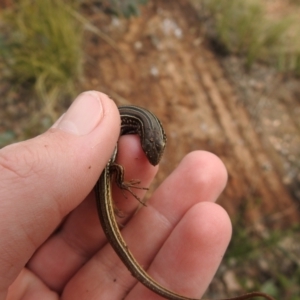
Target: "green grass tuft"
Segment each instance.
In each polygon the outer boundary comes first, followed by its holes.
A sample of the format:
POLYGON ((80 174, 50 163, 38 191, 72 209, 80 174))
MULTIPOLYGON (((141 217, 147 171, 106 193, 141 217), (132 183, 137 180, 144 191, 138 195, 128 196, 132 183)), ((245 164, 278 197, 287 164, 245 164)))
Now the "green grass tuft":
POLYGON ((225 257, 225 264, 234 268, 238 282, 245 291, 259 290, 271 295, 276 299, 297 299, 300 291, 299 285, 300 275, 300 263, 298 255, 300 245, 298 237, 299 235, 299 225, 285 230, 268 230, 261 224, 256 224, 252 227, 246 227, 242 217, 238 217, 233 223, 234 233, 229 247, 225 257))
POLYGON ((67 6, 67 1, 51 0, 22 0, 1 14, 2 32, 0 39, 0 48, 1 62, 0 66, 3 76, 13 84, 25 86, 28 91, 32 86, 36 93, 37 98, 42 99, 50 115, 54 112, 57 102, 67 97, 76 93, 76 83, 80 79, 82 71, 82 55, 81 51, 82 35, 80 26, 70 13, 71 7, 67 6))
POLYGON ((103 1, 103 4, 112 12, 117 15, 127 17, 125 18, 129 18, 132 16, 138 16, 140 13, 139 7, 140 5, 144 5, 149 1, 147 0, 105 0, 107 1, 103 1))
POLYGON ((283 71, 291 71, 300 76, 300 44, 299 35, 300 31, 299 16, 283 16, 279 18, 270 18, 266 12, 265 4, 258 0, 233 0, 229 1, 209 0, 200 0, 203 9, 207 12, 212 22, 209 35, 220 45, 224 48, 226 53, 231 53, 245 57, 246 66, 250 68, 254 61, 262 61, 276 66, 283 71))

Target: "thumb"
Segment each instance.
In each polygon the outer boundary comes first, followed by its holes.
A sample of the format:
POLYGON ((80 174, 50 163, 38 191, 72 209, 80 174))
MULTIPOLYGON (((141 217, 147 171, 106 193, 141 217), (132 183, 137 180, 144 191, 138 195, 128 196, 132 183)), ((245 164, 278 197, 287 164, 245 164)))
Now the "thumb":
POLYGON ((120 116, 114 103, 104 94, 94 91, 81 94, 73 103, 67 112, 45 133, 33 139, 8 146, 0 150, 0 288, 0 295, 15 278, 34 252, 48 237, 62 221, 67 214, 82 202, 92 189, 112 153, 118 139, 120 128, 120 116))

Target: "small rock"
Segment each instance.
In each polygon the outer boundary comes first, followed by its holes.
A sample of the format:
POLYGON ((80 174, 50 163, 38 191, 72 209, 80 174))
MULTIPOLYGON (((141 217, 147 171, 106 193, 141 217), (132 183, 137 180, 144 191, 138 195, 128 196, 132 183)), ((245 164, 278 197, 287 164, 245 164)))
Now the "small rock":
POLYGON ((154 77, 158 77, 159 75, 159 71, 157 67, 156 66, 152 66, 150 69, 150 74, 154 77))
POLYGON ((144 47, 143 46, 142 42, 138 41, 137 40, 134 44, 134 47, 136 50, 140 50, 144 47))
POLYGON ((239 291, 241 287, 237 280, 235 275, 234 272, 229 270, 229 271, 226 272, 223 277, 225 283, 228 290, 229 291, 239 291))

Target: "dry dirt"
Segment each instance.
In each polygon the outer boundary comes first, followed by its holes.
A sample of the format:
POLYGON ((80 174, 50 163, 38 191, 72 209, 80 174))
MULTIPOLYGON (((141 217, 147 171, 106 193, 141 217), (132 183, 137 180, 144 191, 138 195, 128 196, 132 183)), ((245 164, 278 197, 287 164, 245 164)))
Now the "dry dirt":
POLYGON ((221 58, 214 54, 204 36, 204 30, 194 8, 186 1, 155 1, 151 2, 143 9, 140 17, 124 20, 105 15, 94 6, 90 6, 86 13, 93 24, 99 28, 114 41, 113 47, 95 35, 87 32, 85 49, 87 53, 86 66, 87 77, 84 88, 101 90, 107 93, 119 104, 133 104, 145 107, 154 112, 161 120, 164 125, 168 138, 168 145, 154 186, 164 179, 188 152, 200 149, 210 151, 219 156, 226 165, 229 175, 228 186, 218 201, 229 213, 233 220, 242 218, 250 223, 270 228, 287 226, 299 221, 300 178, 299 173, 299 146, 300 112, 296 97, 300 94, 299 81, 295 79, 287 80, 269 68, 255 65, 251 72, 246 73, 239 59, 232 57, 221 58))

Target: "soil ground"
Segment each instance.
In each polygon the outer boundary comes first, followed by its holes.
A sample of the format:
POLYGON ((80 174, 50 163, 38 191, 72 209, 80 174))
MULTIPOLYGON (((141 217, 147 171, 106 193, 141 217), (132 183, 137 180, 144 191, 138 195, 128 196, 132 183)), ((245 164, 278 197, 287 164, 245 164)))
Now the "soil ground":
POLYGON ((282 77, 272 69, 259 65, 254 66, 250 72, 245 72, 241 60, 235 57, 217 57, 204 37, 204 29, 195 10, 188 1, 151 1, 143 10, 140 17, 124 20, 105 15, 92 6, 87 12, 91 21, 115 42, 114 48, 95 35, 87 33, 85 49, 87 53, 86 68, 87 77, 84 88, 102 90, 111 96, 119 105, 132 104, 145 107, 152 111, 161 119, 168 137, 167 150, 161 163, 161 167, 154 186, 164 179, 188 152, 200 149, 210 151, 219 156, 226 165, 229 175, 228 185, 219 200, 233 219, 242 218, 250 223, 270 228, 287 226, 299 221, 300 175, 299 177, 300 113, 297 97, 300 93, 299 80, 282 77))

